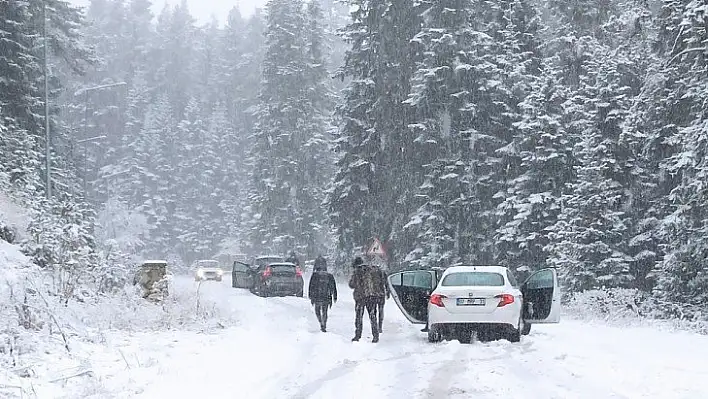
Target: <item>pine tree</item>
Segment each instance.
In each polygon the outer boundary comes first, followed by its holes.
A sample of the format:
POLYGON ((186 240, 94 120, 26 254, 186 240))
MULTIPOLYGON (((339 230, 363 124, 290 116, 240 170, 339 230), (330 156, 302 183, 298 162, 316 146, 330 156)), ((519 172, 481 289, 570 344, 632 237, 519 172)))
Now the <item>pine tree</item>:
POLYGON ((316 236, 322 229, 317 193, 323 189, 314 185, 323 181, 317 168, 326 145, 324 138, 323 123, 316 85, 312 87, 316 73, 308 48, 307 21, 303 3, 298 0, 272 0, 268 4, 268 27, 266 37, 266 50, 263 66, 263 79, 260 92, 253 146, 249 155, 253 171, 251 178, 250 199, 254 225, 251 242, 256 247, 264 246, 280 254, 293 249, 311 256, 316 252, 316 236))
POLYGON ((336 166, 335 182, 328 199, 331 218, 336 228, 341 256, 349 256, 373 237, 378 237, 384 241, 392 238, 407 221, 407 207, 413 206, 406 200, 416 184, 410 182, 420 175, 408 165, 417 163, 412 139, 406 127, 414 112, 403 103, 409 94, 415 59, 415 51, 410 42, 420 28, 420 18, 416 6, 410 2, 398 0, 377 0, 373 2, 351 1, 352 21, 344 30, 345 41, 351 45, 339 77, 352 79, 343 95, 343 99, 337 113, 342 122, 334 145, 339 157, 336 166))
POLYGON ((660 300, 671 303, 680 303, 688 314, 696 314, 707 302, 708 272, 704 260, 708 251, 701 237, 705 237, 708 228, 704 220, 706 191, 704 182, 706 173, 705 154, 705 137, 708 132, 706 128, 705 99, 708 94, 707 66, 708 52, 706 45, 708 38, 705 27, 706 9, 700 2, 685 0, 666 0, 659 24, 663 38, 673 45, 663 53, 667 59, 663 73, 667 78, 664 86, 668 92, 665 100, 657 97, 657 109, 666 112, 668 121, 662 133, 669 136, 665 143, 679 146, 678 151, 667 159, 664 170, 680 179, 668 198, 672 205, 671 212, 663 221, 663 232, 666 238, 666 255, 658 267, 656 293, 660 300))
POLYGON ((148 250, 153 256, 164 256, 174 246, 175 240, 172 216, 176 209, 174 185, 175 173, 168 150, 174 137, 174 125, 172 117, 172 110, 165 95, 159 97, 155 103, 148 108, 143 126, 135 142, 131 143, 130 148, 135 159, 132 163, 136 165, 137 179, 132 182, 133 195, 139 210, 148 217, 148 222, 151 227, 148 250))
POLYGON ((633 253, 642 256, 633 239, 632 207, 640 204, 633 201, 634 179, 639 164, 624 130, 634 98, 639 93, 644 66, 632 46, 622 43, 623 38, 636 29, 636 24, 618 23, 622 11, 617 3, 589 3, 574 10, 559 2, 554 2, 550 10, 560 23, 554 34, 559 38, 551 44, 557 53, 550 59, 555 63, 562 84, 567 87, 569 100, 563 105, 569 122, 566 129, 574 147, 576 181, 571 184, 569 193, 563 201, 563 208, 558 221, 551 229, 551 242, 547 249, 550 253, 548 263, 560 267, 569 291, 580 291, 593 288, 634 287, 647 276, 637 266, 633 253))
POLYGON ((564 114, 563 105, 567 100, 564 88, 556 85, 553 76, 539 78, 528 97, 520 105, 522 112, 522 119, 515 124, 516 135, 513 146, 517 149, 516 171, 507 181, 504 200, 497 208, 500 220, 495 238, 505 256, 501 262, 514 270, 524 267, 534 270, 545 267, 548 254, 543 247, 549 244, 548 228, 555 224, 562 205, 562 196, 568 192, 568 185, 574 182, 572 144, 565 129, 568 120, 564 114))
POLYGON ((156 29, 157 33, 158 49, 156 62, 159 66, 154 76, 156 89, 161 93, 168 95, 175 119, 181 119, 187 104, 195 90, 192 74, 194 66, 194 52, 195 34, 194 19, 190 14, 185 0, 181 1, 180 5, 173 7, 165 6, 158 18, 156 29))
POLYGON ((513 173, 511 159, 518 156, 513 145, 513 124, 521 118, 518 106, 538 70, 539 56, 537 48, 534 9, 523 1, 477 2, 433 2, 427 10, 424 28, 416 38, 426 55, 416 75, 414 92, 409 101, 415 108, 418 121, 410 126, 421 144, 423 159, 428 179, 421 188, 424 203, 408 225, 417 242, 411 249, 407 260, 418 263, 427 257, 426 240, 445 241, 444 256, 433 256, 439 266, 458 261, 489 263, 497 261, 501 254, 493 241, 496 222, 496 205, 504 195, 503 181, 513 173))
POLYGON ((215 188, 215 198, 211 198, 219 208, 220 218, 223 222, 214 227, 219 228, 219 246, 228 247, 232 242, 241 243, 249 238, 244 226, 244 210, 247 205, 247 185, 248 177, 247 170, 244 160, 246 154, 245 145, 245 140, 239 136, 229 120, 227 107, 217 102, 209 120, 209 136, 216 142, 216 150, 219 150, 221 155, 217 161, 217 176, 218 182, 215 188))
POLYGON ((0 138, 0 149, 3 161, 1 170, 9 175, 9 181, 20 188, 20 192, 27 191, 30 196, 40 183, 36 171, 40 164, 41 157, 38 137, 31 132, 43 131, 41 120, 35 115, 41 104, 36 94, 38 89, 35 85, 34 78, 42 73, 36 58, 32 53, 32 32, 27 22, 29 18, 29 6, 23 2, 1 2, 0 7, 0 39, 3 43, 3 50, 0 54, 0 73, 4 77, 0 82, 0 122, 5 127, 0 138))

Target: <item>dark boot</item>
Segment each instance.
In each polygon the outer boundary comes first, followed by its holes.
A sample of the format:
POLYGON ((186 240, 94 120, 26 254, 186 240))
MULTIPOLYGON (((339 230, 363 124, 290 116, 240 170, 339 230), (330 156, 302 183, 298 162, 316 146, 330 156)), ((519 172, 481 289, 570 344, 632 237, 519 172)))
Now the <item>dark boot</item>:
POLYGON ((326 332, 327 330, 328 310, 328 306, 326 304, 323 308, 322 319, 321 326, 321 330, 322 332, 326 332))
POLYGON ((372 343, 378 343, 379 341, 379 336, 374 336, 372 340, 372 343))
POLYGON ((359 301, 355 303, 355 335, 351 342, 359 341, 361 337, 363 326, 363 315, 365 308, 364 301, 359 301))

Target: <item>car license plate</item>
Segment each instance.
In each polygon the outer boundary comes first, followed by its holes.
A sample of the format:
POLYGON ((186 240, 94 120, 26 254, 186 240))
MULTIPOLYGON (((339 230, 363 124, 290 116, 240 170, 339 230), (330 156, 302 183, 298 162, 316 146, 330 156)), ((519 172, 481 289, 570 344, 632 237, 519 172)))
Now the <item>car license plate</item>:
POLYGON ((484 298, 457 298, 457 305, 460 306, 484 306, 486 302, 484 298))

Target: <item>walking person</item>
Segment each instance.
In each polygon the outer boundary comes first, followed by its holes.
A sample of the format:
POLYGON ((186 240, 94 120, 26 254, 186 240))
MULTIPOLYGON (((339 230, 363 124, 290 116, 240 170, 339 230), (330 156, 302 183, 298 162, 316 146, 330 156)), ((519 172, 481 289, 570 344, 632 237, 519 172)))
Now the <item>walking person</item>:
POLYGON ((327 263, 325 258, 319 254, 314 263, 314 271, 310 279, 308 293, 311 302, 315 309, 315 313, 320 324, 321 332, 326 332, 328 315, 328 310, 337 300, 337 291, 335 279, 331 273, 327 272, 327 263))
POLYGON ((384 309, 386 300, 390 298, 390 291, 387 280, 388 276, 379 266, 373 266, 373 272, 377 274, 376 279, 375 279, 378 285, 377 290, 378 290, 377 301, 378 331, 380 335, 383 331, 384 309))
POLYGON ((381 281, 381 274, 376 272, 371 266, 364 263, 361 257, 356 257, 353 263, 354 270, 349 282, 349 287, 353 289, 353 295, 355 302, 355 335, 352 341, 359 341, 363 330, 363 319, 364 309, 368 313, 373 337, 372 342, 376 344, 379 340, 379 324, 377 314, 379 297, 386 294, 380 289, 385 289, 381 281))

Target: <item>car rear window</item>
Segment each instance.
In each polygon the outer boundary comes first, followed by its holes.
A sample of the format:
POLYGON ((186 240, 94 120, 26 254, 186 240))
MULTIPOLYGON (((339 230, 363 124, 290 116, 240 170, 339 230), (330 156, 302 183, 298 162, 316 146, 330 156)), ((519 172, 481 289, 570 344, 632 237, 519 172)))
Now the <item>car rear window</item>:
POLYGON ((296 270, 295 266, 291 265, 270 265, 271 269, 274 274, 288 273, 292 273, 294 274, 296 270))
POLYGON ((269 264, 278 262, 282 262, 284 260, 281 258, 272 257, 268 258, 257 258, 255 262, 257 266, 264 266, 269 264))
POLYGON ((504 278, 502 274, 491 272, 458 272, 454 273, 451 273, 446 276, 441 283, 442 286, 504 286, 505 284, 504 278))

